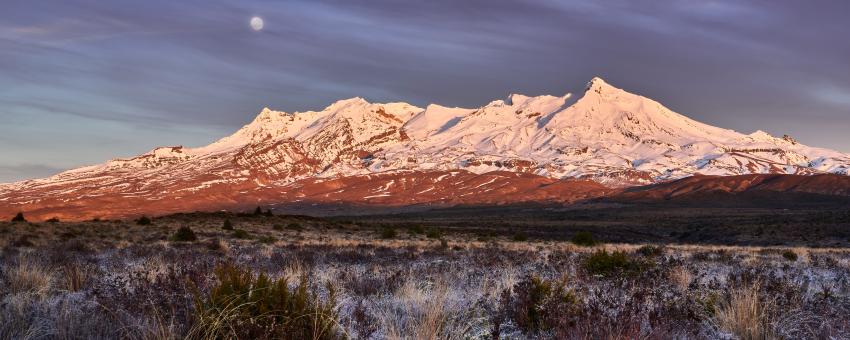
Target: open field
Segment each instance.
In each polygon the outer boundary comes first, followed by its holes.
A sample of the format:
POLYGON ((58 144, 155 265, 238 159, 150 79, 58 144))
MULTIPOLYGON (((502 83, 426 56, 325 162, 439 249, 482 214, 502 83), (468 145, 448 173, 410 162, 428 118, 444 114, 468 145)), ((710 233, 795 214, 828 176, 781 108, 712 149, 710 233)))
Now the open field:
POLYGON ((420 214, 323 219, 288 215, 181 214, 153 219, 149 226, 130 221, 0 223, 0 338, 59 339, 135 338, 142 339, 204 338, 344 338, 367 339, 398 338, 431 339, 553 338, 578 339, 736 339, 848 339, 850 330, 850 250, 841 247, 847 243, 846 211, 774 211, 762 210, 690 211, 604 210, 547 210, 504 207, 497 209, 457 209, 420 214))

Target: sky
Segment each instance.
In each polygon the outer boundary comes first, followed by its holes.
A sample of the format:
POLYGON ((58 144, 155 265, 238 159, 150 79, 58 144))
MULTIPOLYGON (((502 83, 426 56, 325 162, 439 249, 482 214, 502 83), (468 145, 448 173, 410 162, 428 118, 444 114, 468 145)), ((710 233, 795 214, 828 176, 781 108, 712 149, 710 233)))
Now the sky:
POLYGON ((594 75, 620 88, 658 100, 675 111, 710 124, 747 133, 760 129, 775 135, 789 134, 805 144, 850 152, 850 1, 727 0, 613 1, 530 0, 324 1, 180 0, 112 1, 62 0, 3 0, 0 12, 0 182, 43 177, 71 168, 139 154, 159 146, 202 146, 228 135, 253 119, 263 107, 290 112, 324 108, 336 100, 358 96, 373 102, 405 101, 423 107, 430 103, 474 108, 516 92, 528 95, 578 93, 594 75), (255 31, 249 23, 254 16, 263 18, 263 30, 255 31))

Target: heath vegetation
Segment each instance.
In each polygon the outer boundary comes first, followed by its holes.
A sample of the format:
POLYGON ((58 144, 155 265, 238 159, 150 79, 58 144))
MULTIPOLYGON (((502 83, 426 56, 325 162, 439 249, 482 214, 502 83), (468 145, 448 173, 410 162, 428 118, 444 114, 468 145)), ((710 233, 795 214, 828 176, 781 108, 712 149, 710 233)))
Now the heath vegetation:
POLYGON ((558 240, 513 228, 484 233, 478 225, 466 229, 436 224, 414 225, 274 215, 262 211, 257 214, 184 214, 127 221, 53 222, 2 222, 0 231, 0 339, 233 339, 720 339, 847 339, 850 335, 850 250, 839 248, 678 244, 629 244, 607 241, 605 235, 589 233, 558 240))

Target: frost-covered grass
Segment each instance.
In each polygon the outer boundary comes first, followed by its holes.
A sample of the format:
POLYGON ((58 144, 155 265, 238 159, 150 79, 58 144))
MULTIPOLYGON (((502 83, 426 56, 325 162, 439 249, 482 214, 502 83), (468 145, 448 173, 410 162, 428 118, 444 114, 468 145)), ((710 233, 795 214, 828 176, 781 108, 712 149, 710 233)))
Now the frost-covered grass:
POLYGON ((222 228, 224 217, 217 215, 187 215, 160 219, 147 227, 128 222, 0 224, 0 338, 126 338, 155 339, 195 337, 210 326, 196 312, 197 298, 205 299, 218 282, 214 268, 226 263, 289 282, 293 290, 303 277, 320 301, 333 301, 335 331, 322 333, 357 339, 489 339, 496 338, 621 339, 811 338, 842 339, 850 337, 850 250, 826 248, 749 247, 671 244, 655 249, 639 244, 601 244, 581 247, 568 242, 539 240, 515 241, 510 235, 481 238, 479 234, 441 233, 440 238, 429 238, 425 233, 399 228, 392 239, 381 233, 385 229, 297 217, 230 217, 236 230, 245 230, 247 237, 222 228), (180 227, 190 227, 197 240, 176 241, 173 237, 180 227))

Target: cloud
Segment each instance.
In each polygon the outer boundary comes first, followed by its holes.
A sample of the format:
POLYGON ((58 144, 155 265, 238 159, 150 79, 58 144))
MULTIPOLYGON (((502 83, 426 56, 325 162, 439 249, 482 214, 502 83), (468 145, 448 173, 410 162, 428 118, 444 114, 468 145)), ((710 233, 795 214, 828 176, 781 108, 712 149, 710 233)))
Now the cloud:
MULTIPOLYGON (((656 99, 692 118, 743 131, 759 130, 765 122, 779 121, 794 128, 791 134, 829 147, 850 150, 841 133, 828 134, 796 121, 804 112, 832 122, 846 121, 843 92, 810 94, 811 84, 833 84, 838 89, 850 89, 850 44, 836 44, 850 34, 844 15, 850 10, 850 1, 826 1, 818 4, 758 1, 593 1, 521 0, 343 1, 323 0, 301 1, 152 0, 141 3, 89 0, 68 1, 54 0, 35 1, 11 0, 0 15, 0 118, 9 123, 0 125, 0 135, 13 135, 14 129, 32 123, 74 125, 76 139, 115 137, 126 141, 124 145, 147 145, 161 141, 180 141, 180 131, 190 127, 198 132, 194 140, 213 140, 251 120, 263 106, 288 111, 319 109, 338 99, 361 96, 373 101, 407 101, 419 106, 435 103, 473 108, 510 93, 559 94, 580 90, 588 79, 599 74, 616 85, 656 99), (264 31, 252 32, 246 21, 255 14, 265 18, 264 31), (145 130, 145 135, 127 136, 124 131, 145 130), (102 126, 122 126, 104 132, 102 126)), ((67 154, 79 153, 75 146, 45 132, 57 127, 26 126, 33 133, 19 137, 17 145, 41 145, 34 138, 48 139, 67 154)), ((46 151, 33 147, 18 152, 32 163, 41 164, 46 151)), ((80 156, 80 163, 101 162, 94 156, 80 156)))

